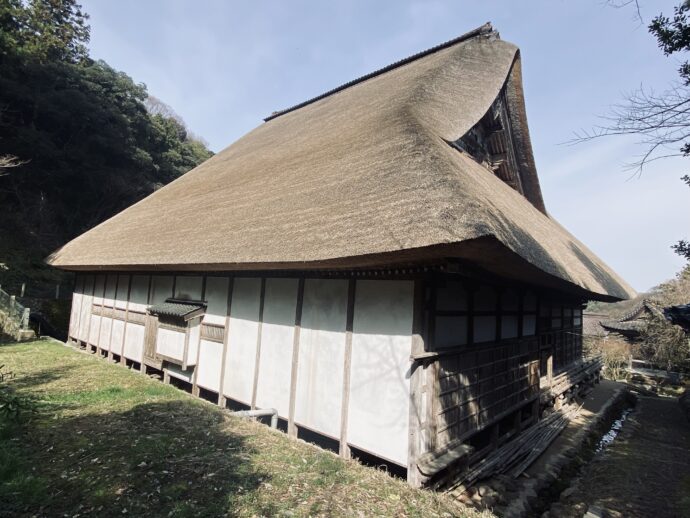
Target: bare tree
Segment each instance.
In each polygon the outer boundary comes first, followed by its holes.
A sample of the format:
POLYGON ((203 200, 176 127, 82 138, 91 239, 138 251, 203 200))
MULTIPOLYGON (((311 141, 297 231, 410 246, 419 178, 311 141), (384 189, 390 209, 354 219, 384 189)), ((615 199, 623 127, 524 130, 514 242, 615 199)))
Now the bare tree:
POLYGON ((660 94, 640 88, 628 96, 625 102, 614 106, 610 115, 602 117, 605 123, 592 129, 576 132, 575 137, 571 142, 575 143, 587 141, 607 136, 622 135, 635 135, 639 137, 639 143, 645 151, 629 166, 639 173, 649 162, 673 156, 684 156, 686 147, 690 138, 690 87, 679 84, 660 94))

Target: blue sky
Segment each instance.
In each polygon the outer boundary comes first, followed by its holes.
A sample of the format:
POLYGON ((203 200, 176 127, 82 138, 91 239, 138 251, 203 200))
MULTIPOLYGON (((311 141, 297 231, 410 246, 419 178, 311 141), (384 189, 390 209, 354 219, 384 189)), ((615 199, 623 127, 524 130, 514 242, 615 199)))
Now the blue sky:
POLYGON ((207 140, 214 151, 219 151, 256 126, 272 111, 291 106, 375 69, 459 35, 490 20, 503 37, 521 47, 527 111, 536 161, 548 212, 640 291, 672 277, 684 264, 668 247, 681 238, 690 238, 690 190, 678 179, 690 170, 688 159, 671 159, 655 163, 636 178, 625 168, 641 151, 634 138, 611 138, 574 146, 564 145, 579 130, 592 128, 627 93, 642 85, 661 91, 677 78, 678 59, 664 57, 645 25, 660 11, 670 15, 675 2, 640 0, 645 27, 635 20, 633 10, 608 8, 603 0, 485 1, 264 1, 244 2, 224 0, 82 0, 92 26, 91 49, 93 57, 102 59, 148 86, 149 92, 174 108, 194 132, 207 140))

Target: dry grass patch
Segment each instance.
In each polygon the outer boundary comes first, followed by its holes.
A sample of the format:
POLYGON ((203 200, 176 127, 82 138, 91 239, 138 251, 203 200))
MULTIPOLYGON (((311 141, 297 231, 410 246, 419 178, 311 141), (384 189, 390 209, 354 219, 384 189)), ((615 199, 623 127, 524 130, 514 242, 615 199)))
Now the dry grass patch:
POLYGON ((147 516, 487 516, 465 507, 443 495, 413 489, 384 473, 338 457, 300 441, 296 441, 255 422, 238 419, 179 390, 118 366, 49 341, 39 341, 26 344, 0 346, 0 364, 15 374, 8 384, 13 392, 31 403, 34 410, 18 423, 0 416, 0 514, 10 516, 52 515, 147 516))

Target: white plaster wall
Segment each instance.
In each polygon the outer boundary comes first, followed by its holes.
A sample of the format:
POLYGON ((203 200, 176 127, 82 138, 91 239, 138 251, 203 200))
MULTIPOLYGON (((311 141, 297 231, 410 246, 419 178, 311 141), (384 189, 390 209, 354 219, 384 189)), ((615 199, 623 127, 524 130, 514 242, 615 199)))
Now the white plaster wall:
POLYGON ((76 278, 72 301, 69 330, 69 337, 78 338, 79 324, 84 280, 84 276, 81 275, 76 278))
POLYGON ((200 332, 200 318, 196 318, 188 323, 189 327, 189 336, 187 358, 187 365, 196 365, 197 361, 197 357, 199 348, 200 332))
POLYGON ((108 275, 106 280, 104 298, 103 302, 105 306, 113 307, 116 293, 117 275, 108 275))
POLYGON ((199 276, 176 276, 175 293, 175 298, 190 300, 200 300, 202 293, 202 285, 203 277, 199 276))
POLYGON ((116 293, 115 307, 126 310, 129 290, 130 275, 118 275, 118 283, 116 293))
POLYGON ((142 275, 133 275, 132 280, 129 302, 129 309, 138 312, 145 312, 147 307, 149 284, 149 277, 142 275))
POLYGON ((111 340, 110 345, 110 349, 114 354, 121 355, 122 353, 124 338, 124 329, 125 325, 124 321, 116 319, 112 319, 112 323, 111 340))
POLYGON ((181 332, 163 328, 159 328, 157 335, 156 350, 158 353, 181 362, 183 361, 184 350, 185 334, 181 332))
POLYGON ((261 279, 256 278, 236 278, 234 282, 231 309, 231 314, 228 332, 228 350, 226 356, 225 378, 223 384, 223 389, 226 396, 247 404, 251 404, 255 366, 257 340, 259 328, 260 294, 261 279))
POLYGON ((156 276, 152 276, 152 282, 150 304, 158 304, 163 302, 167 299, 172 297, 173 293, 172 289, 173 287, 173 276, 156 276))
POLYGON ((413 281, 357 281, 353 328, 350 394, 347 437, 351 444, 406 467, 408 450, 409 388, 411 340, 413 311, 413 281))
POLYGON ((81 304, 81 312, 79 322, 78 338, 86 343, 89 339, 90 319, 92 309, 91 307, 93 299, 94 277, 93 275, 88 275, 85 277, 84 288, 81 304))
POLYGON ((342 395, 346 333, 348 280, 307 279, 305 283, 299 347, 295 410, 295 421, 299 424, 335 438, 340 438, 342 402, 342 395))
POLYGON ((95 315, 91 314, 90 317, 91 320, 89 330, 89 338, 88 342, 93 345, 97 346, 99 342, 99 337, 101 321, 101 315, 95 315))
POLYGON ((200 342, 198 372, 197 377, 197 384, 202 387, 214 391, 219 392, 220 388, 221 368, 223 345, 222 343, 215 342, 202 339, 200 342))
POLYGON ((219 325, 225 325, 227 310, 227 302, 229 282, 229 278, 225 277, 207 277, 206 284, 206 290, 205 297, 208 304, 206 312, 203 319, 203 323, 209 323, 219 325))
POLYGON ((124 356, 132 360, 139 362, 143 361, 143 353, 144 331, 145 329, 143 325, 135 324, 129 322, 126 327, 125 333, 124 356))
POLYGON ((95 285, 93 301, 94 304, 101 305, 103 304, 103 300, 105 285, 106 275, 97 275, 95 278, 95 285))
POLYGON ((112 323, 112 319, 107 317, 103 317, 100 328, 99 335, 98 346, 103 350, 110 350, 110 336, 112 323))
POLYGON ((260 408, 276 408, 280 416, 287 418, 289 410, 289 405, 295 317, 297 299, 298 279, 284 279, 268 278, 266 283, 263 316, 256 405, 260 408))
MULTIPOLYGON (((110 350, 112 319, 108 317, 104 317, 101 322, 99 339, 98 344, 101 349, 106 350, 110 350)), ((103 300, 104 306, 113 307, 116 294, 116 288, 118 276, 116 275, 107 275, 105 282, 105 290, 103 300)))

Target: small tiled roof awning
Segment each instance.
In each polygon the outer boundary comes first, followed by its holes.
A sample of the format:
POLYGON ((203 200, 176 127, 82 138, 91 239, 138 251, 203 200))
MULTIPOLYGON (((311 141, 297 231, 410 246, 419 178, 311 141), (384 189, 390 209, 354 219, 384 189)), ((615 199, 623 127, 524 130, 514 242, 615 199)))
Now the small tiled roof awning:
POLYGON ((185 320, 189 320, 205 313, 206 305, 204 302, 198 301, 192 301, 173 299, 167 299, 165 302, 153 305, 148 308, 149 313, 155 315, 181 318, 185 320))

